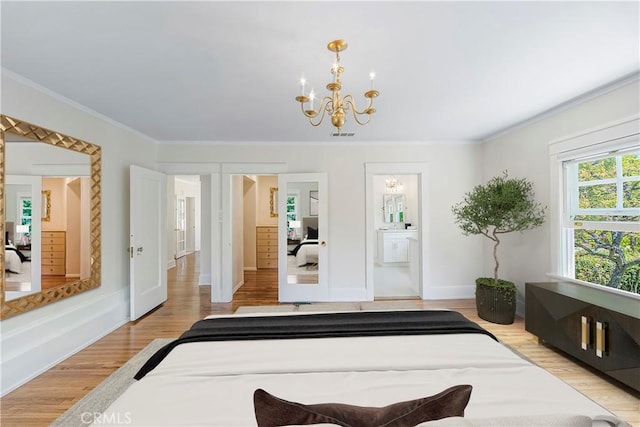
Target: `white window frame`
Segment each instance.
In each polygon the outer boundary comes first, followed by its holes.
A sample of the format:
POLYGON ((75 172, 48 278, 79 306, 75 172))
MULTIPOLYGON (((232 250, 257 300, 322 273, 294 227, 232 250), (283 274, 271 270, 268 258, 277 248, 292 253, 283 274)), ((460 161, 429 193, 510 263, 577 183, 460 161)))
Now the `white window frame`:
MULTIPOLYGON (((638 224, 634 222, 616 221, 597 221, 575 220, 575 216, 592 215, 599 215, 640 216, 640 208, 624 208, 623 203, 623 186, 625 182, 640 181, 640 176, 632 176, 626 177, 622 176, 622 156, 633 153, 640 153, 640 146, 627 149, 591 156, 580 157, 576 159, 563 161, 563 170, 565 177, 563 186, 567 189, 566 194, 566 208, 563 217, 563 226, 569 228, 590 229, 632 232, 638 230, 638 224), (593 208, 585 209, 579 207, 579 193, 580 187, 604 184, 616 184, 616 208, 593 208), (579 164, 592 160, 606 159, 607 158, 616 157, 616 177, 578 183, 577 169, 579 164)), ((629 142, 633 144, 633 139, 629 142)))
MULTIPOLYGON (((577 178, 573 179, 567 171, 571 164, 576 164, 590 157, 594 159, 611 157, 617 152, 622 153, 637 150, 640 143, 640 116, 634 116, 571 136, 549 142, 550 164, 550 196, 550 223, 552 236, 550 249, 552 270, 549 276, 558 279, 580 283, 589 286, 603 286, 576 279, 572 249, 574 245, 572 229, 589 229, 640 232, 640 224, 635 222, 595 221, 572 221, 573 214, 592 215, 611 214, 615 211, 617 215, 640 215, 640 209, 633 208, 617 209, 577 209, 577 178)), ((621 290, 609 288, 611 292, 624 294, 640 299, 640 295, 621 290)))

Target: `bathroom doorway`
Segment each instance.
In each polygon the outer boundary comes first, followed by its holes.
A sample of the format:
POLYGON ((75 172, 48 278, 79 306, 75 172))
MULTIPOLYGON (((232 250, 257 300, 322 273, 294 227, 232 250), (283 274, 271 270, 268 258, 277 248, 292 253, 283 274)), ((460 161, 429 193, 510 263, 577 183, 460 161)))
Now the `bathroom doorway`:
POLYGON ((375 255, 374 274, 374 298, 403 298, 419 296, 418 283, 412 275, 411 261, 416 262, 410 258, 418 249, 418 193, 417 189, 418 181, 418 174, 384 174, 373 176, 374 202, 375 255))
POLYGON ((424 279, 426 275, 425 251, 426 221, 426 165, 419 163, 377 163, 365 165, 366 173, 366 227, 367 249, 367 295, 369 299, 420 298, 424 297, 424 279))

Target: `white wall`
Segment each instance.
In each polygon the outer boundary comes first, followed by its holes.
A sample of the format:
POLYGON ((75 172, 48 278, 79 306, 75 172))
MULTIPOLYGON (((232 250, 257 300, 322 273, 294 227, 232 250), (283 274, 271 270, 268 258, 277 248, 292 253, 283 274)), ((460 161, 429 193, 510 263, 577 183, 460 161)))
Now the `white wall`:
MULTIPOLYGON (((527 178, 533 182, 537 200, 547 206, 550 206, 550 179, 549 142, 558 138, 590 129, 640 113, 640 84, 636 81, 597 97, 583 102, 568 109, 512 131, 484 143, 482 147, 483 177, 485 181, 507 169, 510 176, 527 178)), ((519 313, 523 314, 523 306, 524 282, 548 281, 547 273, 551 273, 551 260, 550 256, 551 234, 547 214, 547 222, 540 228, 522 233, 513 233, 503 236, 503 242, 499 248, 500 274, 501 278, 515 282, 519 289, 519 313)), ((485 241, 484 250, 484 274, 491 276, 493 263, 491 246, 485 241)))
MULTIPOLYGON (((101 287, 4 320, 0 324, 0 370, 2 374, 2 395, 42 372, 125 323, 128 319, 129 294, 128 289, 128 225, 129 163, 154 168, 157 146, 155 142, 71 103, 66 102, 45 90, 40 90, 3 72, 1 108, 2 113, 94 143, 102 147, 102 246, 103 262, 101 287)), ((7 163, 13 161, 7 155, 7 163)))
MULTIPOLYGON (((426 262, 431 266, 428 282, 439 286, 455 288, 466 287, 465 296, 472 297, 475 279, 482 268, 480 239, 465 238, 454 223, 449 209, 481 178, 480 146, 472 144, 449 145, 421 143, 400 145, 396 143, 374 145, 352 144, 328 140, 326 144, 273 145, 268 143, 251 145, 219 144, 212 147, 195 144, 175 145, 160 145, 158 162, 247 163, 287 163, 289 173, 308 172, 327 172, 329 181, 329 243, 333 249, 329 254, 329 282, 334 295, 341 295, 345 298, 365 298, 365 184, 364 163, 369 162, 427 162, 429 166, 429 236, 426 262)), ((268 200, 264 195, 262 183, 259 179, 258 212, 257 225, 263 225, 264 216, 260 211, 268 213, 268 200)))

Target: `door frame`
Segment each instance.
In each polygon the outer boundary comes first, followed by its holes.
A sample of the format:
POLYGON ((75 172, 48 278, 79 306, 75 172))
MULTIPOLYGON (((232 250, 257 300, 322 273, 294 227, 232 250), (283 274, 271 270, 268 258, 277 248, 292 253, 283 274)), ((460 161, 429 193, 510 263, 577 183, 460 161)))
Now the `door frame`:
POLYGON ((392 163, 379 162, 374 163, 365 163, 365 229, 366 251, 366 280, 365 284, 367 300, 374 300, 374 275, 376 230, 374 230, 374 217, 377 213, 374 209, 374 192, 373 183, 375 175, 417 175, 418 183, 418 214, 420 221, 418 232, 418 241, 420 250, 418 274, 419 278, 419 296, 423 299, 427 299, 429 288, 428 284, 429 272, 428 256, 429 252, 428 241, 428 163, 424 162, 392 163))
MULTIPOLYGON (((213 298, 218 295, 221 281, 220 244, 220 226, 221 222, 220 201, 220 163, 188 163, 158 162, 158 170, 168 175, 197 175, 201 176, 200 199, 201 218, 200 227, 200 272, 198 284, 204 286, 211 286, 211 302, 222 302, 213 298)), ((167 233, 172 232, 173 226, 167 228, 167 233)))

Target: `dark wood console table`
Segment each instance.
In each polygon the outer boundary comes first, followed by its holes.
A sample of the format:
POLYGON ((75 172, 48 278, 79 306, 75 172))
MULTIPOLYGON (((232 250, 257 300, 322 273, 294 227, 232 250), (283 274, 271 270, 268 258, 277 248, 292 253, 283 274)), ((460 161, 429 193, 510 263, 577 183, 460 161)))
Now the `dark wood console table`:
POLYGON ((595 288, 568 282, 525 283, 525 329, 536 336, 540 340, 561 350, 634 389, 640 392, 640 301, 632 298, 595 288))

